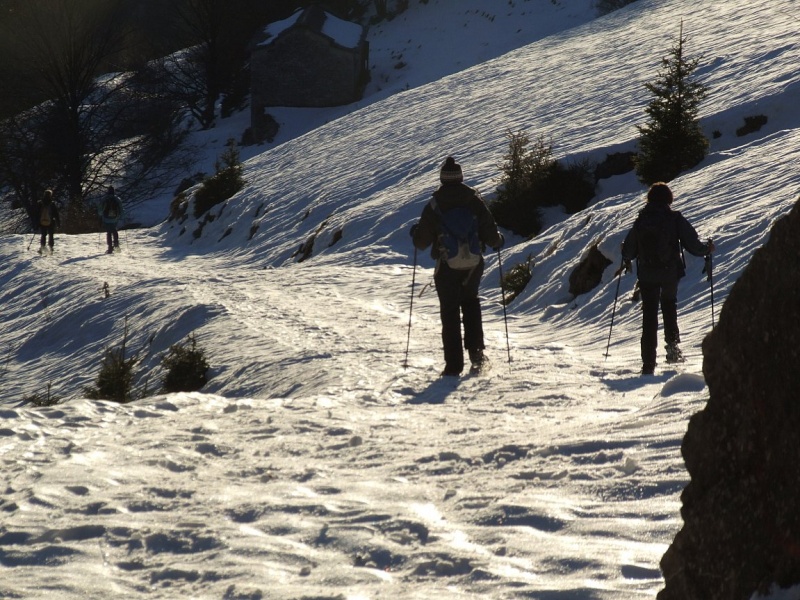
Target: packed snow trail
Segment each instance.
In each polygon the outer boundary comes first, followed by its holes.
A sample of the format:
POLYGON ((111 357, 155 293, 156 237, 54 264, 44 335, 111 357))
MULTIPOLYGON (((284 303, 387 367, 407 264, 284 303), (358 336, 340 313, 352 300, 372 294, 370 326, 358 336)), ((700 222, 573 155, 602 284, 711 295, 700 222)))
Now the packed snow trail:
MULTIPOLYGON (((403 266, 256 269, 216 257, 187 257, 176 260, 147 232, 129 232, 127 248, 118 257, 97 254, 91 236, 60 237, 57 255, 27 262, 40 279, 61 278, 70 284, 50 294, 37 341, 53 340, 52 352, 73 352, 86 327, 105 327, 119 335, 126 315, 131 329, 129 348, 141 350, 143 367, 152 367, 168 344, 192 332, 208 352, 213 371, 205 393, 153 397, 125 405, 74 399, 53 408, 3 408, 2 450, 7 478, 0 563, 15 573, 0 586, 3 596, 48 592, 62 598, 159 595, 163 597, 337 597, 334 588, 355 596, 413 598, 434 594, 486 595, 500 599, 568 592, 577 598, 650 597, 660 586, 659 559, 678 527, 678 494, 686 481, 678 449, 688 415, 703 404, 699 362, 645 380, 620 363, 636 359, 635 346, 602 361, 603 341, 590 331, 573 346, 558 330, 517 317, 509 318, 513 363, 505 362, 505 334, 496 290, 486 287, 486 330, 494 369, 486 376, 442 378, 437 303, 432 289, 416 300, 409 368, 402 368, 411 268, 403 266)), ((55 361, 53 382, 94 378, 102 349, 85 365, 55 361)))

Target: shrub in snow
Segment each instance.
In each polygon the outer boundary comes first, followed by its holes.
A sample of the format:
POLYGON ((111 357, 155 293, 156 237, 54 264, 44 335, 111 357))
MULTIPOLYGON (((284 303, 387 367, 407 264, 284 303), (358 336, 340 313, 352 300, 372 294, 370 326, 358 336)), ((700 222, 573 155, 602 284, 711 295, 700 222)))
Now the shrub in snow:
POLYGON ((227 144, 227 148, 215 165, 215 174, 204 181, 195 194, 194 216, 200 217, 214 206, 230 198, 243 187, 244 183, 242 175, 243 170, 235 141, 231 139, 227 144))
POLYGON ((745 124, 736 130, 736 135, 739 137, 759 131, 768 121, 767 115, 755 115, 753 116, 744 117, 745 124))
POLYGON ((532 256, 530 254, 526 261, 515 265, 503 275, 502 281, 503 303, 506 305, 510 304, 524 289, 532 278, 532 256))
POLYGON ((595 196, 595 187, 594 166, 589 160, 570 163, 565 165, 558 161, 554 162, 541 185, 540 195, 543 205, 548 206, 562 205, 568 214, 574 214, 586 208, 589 202, 595 196))
POLYGON ((552 158, 552 143, 541 136, 533 142, 525 132, 508 132, 509 147, 501 167, 502 173, 496 199, 489 206, 498 224, 520 235, 529 236, 537 234, 542 228, 541 207, 563 205, 567 213, 575 213, 585 208, 595 192, 595 179, 592 165, 587 161, 565 165, 552 158))
POLYGON ((91 399, 109 400, 121 403, 132 401, 132 393, 133 371, 136 361, 135 357, 125 358, 125 344, 118 350, 108 349, 105 352, 100 372, 94 386, 87 387, 84 391, 85 395, 91 399))
POLYGON ((209 368, 209 364, 206 358, 205 351, 197 346, 196 338, 191 334, 187 343, 172 345, 163 360, 162 365, 167 371, 163 379, 163 391, 169 393, 195 391, 201 389, 207 381, 207 372, 209 368))
POLYGON ((126 359, 126 351, 128 331, 128 325, 126 316, 122 344, 119 349, 106 349, 100 371, 94 386, 88 386, 83 390, 87 398, 113 401, 123 403, 133 400, 132 391, 135 364, 139 360, 134 356, 126 359))
POLYGON ((36 393, 23 399, 23 404, 30 404, 37 407, 47 407, 57 405, 61 398, 51 393, 52 383, 48 383, 44 395, 36 393))
POLYGON ((542 226, 541 212, 535 200, 536 186, 545 176, 552 163, 552 146, 541 135, 531 148, 531 138, 523 132, 516 133, 509 131, 507 135, 509 142, 508 152, 504 155, 501 167, 502 173, 496 199, 489 205, 497 224, 521 235, 528 236, 538 233, 542 226))

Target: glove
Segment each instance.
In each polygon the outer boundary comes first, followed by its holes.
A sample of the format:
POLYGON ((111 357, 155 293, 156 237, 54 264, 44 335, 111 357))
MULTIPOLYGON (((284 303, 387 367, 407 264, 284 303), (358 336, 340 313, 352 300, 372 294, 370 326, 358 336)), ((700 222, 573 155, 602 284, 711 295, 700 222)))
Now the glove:
POLYGON ((418 224, 415 224, 411 226, 409 233, 412 238, 414 237, 418 226, 418 224))
POLYGON ((498 243, 494 246, 493 245, 493 250, 498 251, 504 246, 505 239, 502 233, 498 233, 499 239, 498 243))
POLYGON ((631 272, 632 270, 632 263, 630 259, 625 259, 623 263, 624 273, 626 274, 631 272))

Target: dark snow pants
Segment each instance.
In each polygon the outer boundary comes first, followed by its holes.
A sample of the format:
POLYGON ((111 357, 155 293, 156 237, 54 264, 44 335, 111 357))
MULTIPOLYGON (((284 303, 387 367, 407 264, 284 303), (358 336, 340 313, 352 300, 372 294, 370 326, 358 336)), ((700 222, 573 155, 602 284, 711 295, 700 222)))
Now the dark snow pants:
POLYGON ((106 233, 106 237, 108 248, 111 249, 115 247, 119 247, 119 236, 116 223, 105 223, 106 233))
POLYGON ((477 267, 468 271, 454 270, 442 262, 439 266, 434 277, 439 302, 445 363, 445 371, 451 374, 460 373, 464 366, 461 329, 462 317, 464 330, 463 347, 469 350, 484 349, 484 341, 480 300, 478 296, 478 290, 484 267, 483 260, 477 267))
POLYGON ((41 246, 44 247, 48 242, 51 249, 54 247, 54 240, 55 224, 51 222, 51 224, 47 226, 43 225, 40 226, 41 246))
POLYGON ((642 319, 641 354, 643 365, 648 366, 655 366, 658 340, 658 314, 660 305, 663 320, 665 340, 667 344, 678 344, 680 340, 677 318, 677 301, 678 279, 663 283, 639 282, 642 302, 642 319))

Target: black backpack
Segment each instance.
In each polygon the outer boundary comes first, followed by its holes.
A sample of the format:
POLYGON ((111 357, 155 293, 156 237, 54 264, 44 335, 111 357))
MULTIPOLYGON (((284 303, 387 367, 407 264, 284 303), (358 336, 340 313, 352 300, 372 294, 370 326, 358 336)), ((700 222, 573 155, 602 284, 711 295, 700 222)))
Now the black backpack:
POLYGON ((639 264, 650 269, 667 269, 675 266, 680 256, 680 247, 677 212, 669 211, 642 211, 636 221, 635 226, 638 240, 637 259, 639 264))
POLYGON ((119 207, 118 202, 114 196, 110 196, 106 198, 103 211, 103 216, 106 218, 113 219, 118 217, 119 207))

